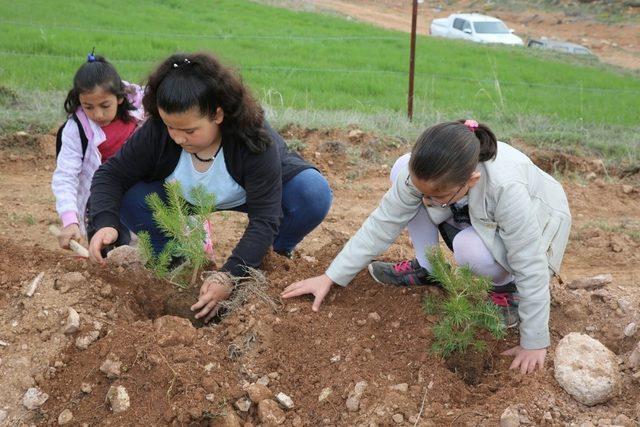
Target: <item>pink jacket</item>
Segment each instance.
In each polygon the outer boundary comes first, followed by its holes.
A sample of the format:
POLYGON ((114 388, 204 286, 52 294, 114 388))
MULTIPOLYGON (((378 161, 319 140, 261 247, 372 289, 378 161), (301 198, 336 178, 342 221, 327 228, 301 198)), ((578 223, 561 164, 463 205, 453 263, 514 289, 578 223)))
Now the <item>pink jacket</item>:
MULTIPOLYGON (((67 121, 62 132, 62 146, 57 158, 57 166, 53 174, 51 185, 56 201, 56 209, 61 219, 63 228, 74 223, 78 224, 82 233, 86 235, 85 224, 85 211, 90 192, 91 181, 95 172, 102 163, 102 158, 97 146, 105 141, 105 135, 100 126, 87 117, 81 107, 75 112, 82 125, 88 140, 88 144, 84 159, 82 159, 82 147, 78 128, 74 120, 67 121)), ((143 87, 125 82, 126 86, 133 89, 128 96, 129 101, 136 109, 129 112, 132 117, 140 123, 144 118, 144 111, 142 105, 143 87)))

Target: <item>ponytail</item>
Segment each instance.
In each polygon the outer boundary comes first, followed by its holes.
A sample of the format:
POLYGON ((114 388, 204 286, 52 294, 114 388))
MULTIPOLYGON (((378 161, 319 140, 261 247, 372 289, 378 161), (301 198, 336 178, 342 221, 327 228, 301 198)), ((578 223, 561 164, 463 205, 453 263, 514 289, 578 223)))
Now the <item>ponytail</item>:
POLYGON ((424 181, 433 181, 443 186, 464 184, 470 177, 479 162, 483 162, 495 159, 497 152, 497 140, 494 133, 486 125, 478 123, 472 120, 457 120, 459 121, 441 123, 428 128, 418 139, 412 150, 410 168, 415 177, 424 181))

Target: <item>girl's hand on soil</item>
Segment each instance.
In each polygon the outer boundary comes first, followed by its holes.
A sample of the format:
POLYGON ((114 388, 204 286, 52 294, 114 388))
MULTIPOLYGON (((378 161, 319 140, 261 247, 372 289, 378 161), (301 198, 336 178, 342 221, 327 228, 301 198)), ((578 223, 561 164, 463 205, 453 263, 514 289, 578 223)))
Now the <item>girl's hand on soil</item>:
POLYGON ((502 355, 509 356, 515 356, 515 357, 509 369, 516 369, 520 368, 521 373, 533 373, 539 364, 540 369, 543 368, 547 350, 546 348, 538 349, 525 349, 518 345, 502 353, 502 355))
POLYGON ((80 241, 82 237, 78 224, 74 223, 67 226, 62 229, 60 235, 58 236, 58 240, 59 246, 63 249, 70 249, 69 244, 70 240, 73 239, 77 241, 80 241))
POLYGON ((333 282, 326 274, 307 279, 291 284, 281 293, 281 297, 286 298, 290 298, 307 294, 313 294, 315 298, 311 309, 316 312, 318 311, 323 300, 329 291, 333 282))
POLYGON ((105 259, 102 256, 101 252, 104 247, 114 243, 118 237, 118 232, 115 228, 111 227, 105 227, 98 230, 93 236, 90 242, 89 248, 90 258, 92 261, 100 263, 101 265, 105 265, 106 263, 105 259))
POLYGON ((191 307, 191 311, 200 310, 195 316, 197 320, 205 316, 204 323, 208 323, 217 313, 216 307, 220 301, 226 300, 230 295, 233 289, 231 280, 227 274, 219 272, 212 275, 206 278, 201 287, 198 301, 191 307))

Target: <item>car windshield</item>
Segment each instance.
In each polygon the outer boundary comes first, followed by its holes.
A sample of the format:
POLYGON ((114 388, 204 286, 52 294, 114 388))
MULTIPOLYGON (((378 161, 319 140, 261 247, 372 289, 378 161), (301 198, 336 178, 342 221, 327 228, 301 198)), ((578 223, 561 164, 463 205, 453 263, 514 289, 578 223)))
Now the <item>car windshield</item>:
POLYGON ((509 29, 501 22, 474 22, 473 26, 474 25, 476 33, 485 34, 506 34, 510 33, 509 29))

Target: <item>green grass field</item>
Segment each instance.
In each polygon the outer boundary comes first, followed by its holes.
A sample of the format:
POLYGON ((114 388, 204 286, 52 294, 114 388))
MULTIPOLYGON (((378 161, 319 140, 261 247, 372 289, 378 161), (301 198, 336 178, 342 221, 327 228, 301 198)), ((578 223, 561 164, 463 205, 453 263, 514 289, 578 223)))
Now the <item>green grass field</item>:
POLYGON ((411 135, 436 120, 471 116, 494 126, 502 135, 530 137, 534 143, 567 144, 575 148, 585 145, 606 155, 636 161, 639 157, 640 78, 636 75, 614 70, 595 63, 546 55, 520 48, 501 48, 423 37, 419 37, 416 58, 415 125, 409 126, 402 118, 406 110, 409 35, 388 31, 330 16, 288 11, 239 0, 196 1, 148 0, 132 3, 120 0, 71 3, 58 0, 13 2, 0 0, 0 84, 5 88, 0 93, 0 131, 7 132, 21 126, 50 125, 62 117, 62 99, 70 84, 74 73, 92 47, 112 61, 126 80, 141 82, 159 60, 176 51, 208 50, 217 53, 226 63, 235 67, 260 99, 271 108, 282 123, 299 117, 339 117, 351 121, 363 119, 363 126, 392 122, 411 135))

